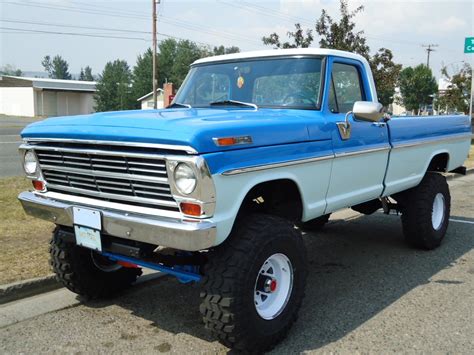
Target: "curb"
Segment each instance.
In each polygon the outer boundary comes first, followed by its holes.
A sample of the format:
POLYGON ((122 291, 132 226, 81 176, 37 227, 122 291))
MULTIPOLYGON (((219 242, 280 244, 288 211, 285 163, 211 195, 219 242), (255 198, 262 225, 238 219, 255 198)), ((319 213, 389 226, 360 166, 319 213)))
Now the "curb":
POLYGON ((0 285, 0 305, 20 299, 28 297, 58 289, 62 287, 62 286, 56 279, 54 275, 47 275, 49 276, 42 277, 21 281, 16 282, 4 285, 0 285))
MULTIPOLYGON (((57 281, 55 275, 48 275, 48 276, 15 282, 10 284, 0 285, 0 305, 48 292, 56 290, 64 287, 61 283, 57 281)), ((156 279, 167 276, 166 274, 147 270, 136 280, 135 286, 143 285, 156 279)))

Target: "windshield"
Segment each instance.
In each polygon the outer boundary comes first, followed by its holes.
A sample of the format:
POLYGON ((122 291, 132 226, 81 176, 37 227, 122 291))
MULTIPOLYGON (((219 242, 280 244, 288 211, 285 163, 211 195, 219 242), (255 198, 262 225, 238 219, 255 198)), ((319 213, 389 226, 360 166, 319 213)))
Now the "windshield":
POLYGON ((246 61, 219 63, 211 63, 193 67, 189 73, 173 102, 198 107, 217 107, 225 105, 236 106, 235 102, 254 104, 261 107, 312 109, 319 109, 320 105, 321 73, 321 58, 274 58, 246 61))

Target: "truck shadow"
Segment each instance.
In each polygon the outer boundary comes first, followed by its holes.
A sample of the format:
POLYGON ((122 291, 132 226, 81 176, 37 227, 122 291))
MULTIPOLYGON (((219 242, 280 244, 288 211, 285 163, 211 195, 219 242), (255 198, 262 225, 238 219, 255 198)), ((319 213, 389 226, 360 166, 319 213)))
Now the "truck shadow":
MULTIPOLYGON (((441 248, 434 251, 421 251, 404 245, 399 217, 376 214, 370 216, 362 216, 346 222, 332 221, 319 233, 305 235, 310 267, 306 291, 306 298, 300 311, 298 320, 285 341, 272 351, 276 354, 299 353, 303 351, 314 350, 342 338, 382 311, 414 288, 432 282, 444 283, 456 288, 457 281, 447 280, 431 280, 435 274, 456 264, 462 256, 474 247, 474 224, 450 223, 447 237, 441 248)), ((184 333, 208 342, 217 341, 203 327, 198 309, 199 305, 199 286, 180 285, 175 279, 165 277, 152 282, 146 287, 138 287, 112 303, 130 310, 134 315, 151 321, 158 328, 175 334, 184 333)), ((106 304, 105 303, 87 303, 92 307, 100 307, 106 304)), ((451 218, 470 221, 474 220, 455 216, 451 218)), ((213 349, 227 350, 214 343, 213 349)))

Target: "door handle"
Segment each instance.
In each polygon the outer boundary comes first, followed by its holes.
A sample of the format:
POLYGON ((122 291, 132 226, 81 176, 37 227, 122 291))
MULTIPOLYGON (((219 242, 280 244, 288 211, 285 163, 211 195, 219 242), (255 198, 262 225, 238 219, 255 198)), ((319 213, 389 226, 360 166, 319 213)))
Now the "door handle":
POLYGON ((386 124, 385 122, 373 122, 372 125, 373 126, 381 128, 383 128, 387 125, 386 124))

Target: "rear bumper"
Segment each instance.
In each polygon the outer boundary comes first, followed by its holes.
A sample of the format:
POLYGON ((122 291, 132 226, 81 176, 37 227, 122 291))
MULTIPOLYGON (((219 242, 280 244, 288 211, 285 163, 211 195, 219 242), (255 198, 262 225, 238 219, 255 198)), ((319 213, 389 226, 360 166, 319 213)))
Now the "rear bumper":
MULTIPOLYGON (((189 221, 176 218, 152 216, 121 211, 104 209, 95 207, 95 209, 100 210, 102 215, 102 232, 114 236, 182 250, 195 251, 209 248, 215 245, 216 239, 216 226, 213 222, 205 220, 189 221)), ((42 196, 33 192, 22 192, 18 197, 26 213, 32 216, 65 226, 73 226, 73 207, 78 204, 42 196)), ((95 206, 87 206, 93 208, 95 206)))

